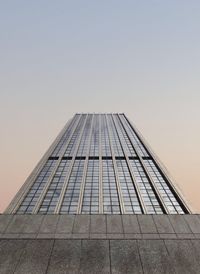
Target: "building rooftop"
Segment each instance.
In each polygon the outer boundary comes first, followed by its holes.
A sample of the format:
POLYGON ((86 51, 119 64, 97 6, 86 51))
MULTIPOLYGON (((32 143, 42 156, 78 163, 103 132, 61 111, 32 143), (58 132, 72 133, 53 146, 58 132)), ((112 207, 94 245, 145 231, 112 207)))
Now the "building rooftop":
POLYGON ((8 215, 2 214, 0 218, 0 273, 42 274, 49 273, 55 274, 72 273, 158 273, 196 273, 200 273, 200 215, 194 215, 86 215, 8 215))

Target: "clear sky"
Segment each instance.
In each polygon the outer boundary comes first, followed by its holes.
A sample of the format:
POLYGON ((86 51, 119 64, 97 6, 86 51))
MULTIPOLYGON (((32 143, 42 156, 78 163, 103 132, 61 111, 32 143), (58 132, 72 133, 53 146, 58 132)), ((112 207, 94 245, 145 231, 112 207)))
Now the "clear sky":
POLYGON ((76 112, 125 112, 143 134, 178 184, 193 207, 195 212, 200 211, 200 74, 200 0, 194 0, 141 0, 85 1, 49 0, 22 1, 1 0, 0 5, 0 120, 1 127, 0 156, 0 208, 2 212, 65 123, 76 112))

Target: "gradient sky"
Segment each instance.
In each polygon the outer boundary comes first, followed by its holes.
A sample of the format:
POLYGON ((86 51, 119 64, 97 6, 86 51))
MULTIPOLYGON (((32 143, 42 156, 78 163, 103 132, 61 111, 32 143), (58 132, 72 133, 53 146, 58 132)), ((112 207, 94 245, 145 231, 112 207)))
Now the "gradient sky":
POLYGON ((194 0, 145 0, 82 1, 52 0, 30 1, 1 0, 0 5, 0 112, 1 133, 0 182, 1 187, 0 208, 2 212, 66 122, 76 112, 125 112, 138 128, 174 178, 195 212, 200 211, 200 101, 200 0, 194 0))

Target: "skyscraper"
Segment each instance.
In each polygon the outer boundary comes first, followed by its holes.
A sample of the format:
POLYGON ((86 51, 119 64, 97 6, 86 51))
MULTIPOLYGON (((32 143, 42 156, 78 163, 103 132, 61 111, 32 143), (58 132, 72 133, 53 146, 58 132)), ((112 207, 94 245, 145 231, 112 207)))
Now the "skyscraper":
POLYGON ((11 202, 4 214, 0 214, 0 273, 50 273, 96 273, 101 274, 122 273, 199 273, 200 267, 199 259, 200 249, 200 214, 192 214, 165 171, 140 134, 124 114, 76 114, 66 125, 11 202))
POLYGON ((66 125, 34 170, 8 207, 5 213, 28 214, 185 214, 190 213, 190 210, 161 166, 158 160, 147 145, 139 133, 124 114, 76 114, 66 125))

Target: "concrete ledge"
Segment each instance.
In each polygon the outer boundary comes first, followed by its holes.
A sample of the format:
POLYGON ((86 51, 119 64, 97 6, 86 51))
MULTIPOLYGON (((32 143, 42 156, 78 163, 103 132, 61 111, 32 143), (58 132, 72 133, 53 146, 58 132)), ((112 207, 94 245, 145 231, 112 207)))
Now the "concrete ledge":
POLYGON ((197 215, 10 215, 2 214, 0 217, 0 239, 7 239, 12 238, 35 239, 39 238, 48 239, 55 239, 60 238, 65 239, 137 239, 200 239, 200 215, 196 214, 197 215))

